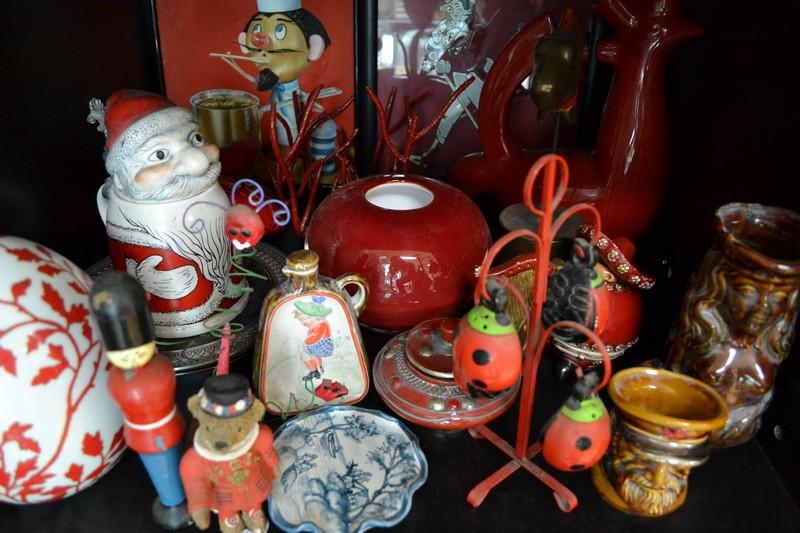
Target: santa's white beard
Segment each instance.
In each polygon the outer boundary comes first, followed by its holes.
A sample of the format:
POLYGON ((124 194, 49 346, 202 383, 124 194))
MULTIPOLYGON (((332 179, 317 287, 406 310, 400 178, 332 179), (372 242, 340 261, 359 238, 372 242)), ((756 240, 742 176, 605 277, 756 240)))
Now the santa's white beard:
POLYGON ((177 176, 165 185, 151 189, 145 190, 138 189, 133 183, 123 189, 123 195, 128 199, 138 201, 174 201, 186 199, 203 192, 217 182, 221 171, 221 165, 219 161, 210 163, 207 171, 199 176, 177 176))

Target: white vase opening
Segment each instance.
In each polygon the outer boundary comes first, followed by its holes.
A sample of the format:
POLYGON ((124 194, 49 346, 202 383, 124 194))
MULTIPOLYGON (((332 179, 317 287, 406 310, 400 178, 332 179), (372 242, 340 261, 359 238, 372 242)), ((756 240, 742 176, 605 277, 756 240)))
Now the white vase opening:
POLYGON ((434 193, 427 188, 421 185, 405 182, 395 182, 378 185, 368 190, 365 196, 367 201, 371 204, 387 210, 403 211, 419 209, 428 206, 434 199, 434 193))

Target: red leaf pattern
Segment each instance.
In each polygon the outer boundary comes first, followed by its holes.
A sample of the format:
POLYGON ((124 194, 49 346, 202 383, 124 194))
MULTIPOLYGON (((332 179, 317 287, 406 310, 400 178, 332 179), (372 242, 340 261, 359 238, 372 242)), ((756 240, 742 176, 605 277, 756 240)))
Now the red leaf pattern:
POLYGON ((12 296, 15 301, 19 298, 25 295, 27 291, 31 284, 31 279, 26 279, 12 285, 11 290, 12 296))
POLYGON ((109 457, 113 457, 115 455, 125 447, 124 434, 124 425, 117 432, 114 436, 111 443, 109 450, 109 457))
POLYGON ((58 273, 63 272, 63 269, 49 264, 43 264, 38 267, 37 270, 42 273, 50 277, 51 277, 58 273))
POLYGON ((27 483, 23 486, 23 490, 19 494, 19 498, 22 502, 26 501, 28 496, 41 493, 42 489, 39 487, 35 487, 29 484, 31 483, 27 483))
POLYGON ((68 285, 79 294, 83 295, 87 295, 88 291, 80 284, 74 281, 72 281, 68 283, 68 285))
POLYGON ((66 495, 67 491, 75 487, 72 486, 57 486, 42 493, 45 494, 52 495, 54 500, 63 499, 66 495))
POLYGON ((57 330, 49 328, 38 330, 28 336, 26 348, 27 348, 27 353, 31 353, 47 340, 48 337, 57 331, 57 330))
POLYGON ((36 468, 37 457, 32 457, 24 461, 20 461, 17 465, 15 472, 15 482, 17 482, 26 476, 32 471, 36 468))
POLYGON ((6 251, 16 256, 20 262, 41 262, 42 258, 29 250, 24 248, 15 249, 7 248, 6 251))
POLYGON ((69 365, 64 354, 63 346, 52 344, 48 344, 48 357, 56 361, 65 365, 69 365))
POLYGON ((2 442, 4 444, 10 442, 16 442, 21 450, 25 450, 32 451, 39 454, 41 450, 37 441, 25 436, 26 432, 31 429, 32 425, 30 424, 21 424, 14 422, 9 429, 4 432, 2 442))
POLYGON ((97 467, 97 468, 87 475, 85 479, 86 481, 93 480, 99 476, 101 475, 108 465, 106 464, 101 464, 101 465, 97 467))
POLYGON ((84 436, 82 450, 84 454, 91 456, 101 456, 103 449, 103 442, 99 432, 99 431, 92 434, 87 432, 84 436))
POLYGON ((73 304, 70 308, 66 315, 66 318, 69 324, 78 323, 83 321, 88 317, 89 313, 85 306, 81 304, 73 304))
MULTIPOLYGON (((73 292, 62 290, 54 280, 41 282, 41 300, 65 321, 65 326, 48 324, 48 313, 31 315, 33 329, 27 331, 26 344, 27 353, 45 351, 52 364, 38 369, 31 382, 34 386, 47 384, 62 376, 65 370, 79 372, 84 358, 89 362, 95 362, 94 373, 82 394, 66 399, 68 404, 80 402, 88 389, 92 387, 97 368, 94 356, 88 357, 97 343, 85 298, 88 293, 89 278, 76 275, 70 266, 61 264, 50 251, 39 245, 34 248, 4 249, 21 262, 33 263, 38 275, 53 278, 60 274, 73 292), (75 340, 71 328, 76 324, 80 327, 82 336, 91 344, 77 353, 76 368, 72 368, 67 358, 65 345, 48 342, 56 333, 63 333, 70 339, 75 340)), ((22 502, 36 502, 62 498, 106 472, 126 446, 122 428, 111 439, 108 453, 104 455, 104 441, 101 431, 86 432, 82 440, 82 451, 85 456, 96 457, 100 464, 85 476, 91 465, 78 462, 66 463, 70 465, 64 472, 65 465, 56 467, 55 458, 42 457, 40 446, 36 439, 27 436, 33 425, 13 422, 1 435, 0 446, 10 445, 12 454, 17 447, 20 451, 34 452, 36 456, 14 461, 10 465, 0 459, 0 493, 14 492, 14 498, 22 502), (67 484, 55 486, 59 480, 67 484), (38 463, 47 463, 44 468, 38 463)), ((12 302, 7 302, 27 311, 20 300, 31 294, 32 279, 28 277, 11 285, 12 302)), ((12 375, 17 373, 17 356, 11 351, 0 346, 0 374, 4 371, 12 375)), ((68 422, 61 430, 62 440, 70 431, 68 422)), ((98 357, 102 356, 101 346, 94 354, 98 357)))
MULTIPOLYGON (((29 487, 43 483, 54 476, 54 474, 42 473, 41 472, 36 474, 26 481, 26 490, 30 490, 29 487)), ((37 489, 31 489, 34 491, 39 492, 42 490, 39 488, 37 489)))
POLYGON ((42 299, 57 313, 66 319, 67 317, 67 312, 65 308, 63 299, 57 291, 47 282, 42 282, 43 292, 42 299))
POLYGON ((88 321, 85 321, 82 327, 82 333, 85 338, 91 343, 93 340, 93 336, 92 329, 88 321))
POLYGON ((83 472, 83 466, 78 464, 72 463, 69 469, 66 474, 66 477, 76 482, 80 482, 83 472))
POLYGON ((40 368, 37 374, 30 383, 33 385, 44 385, 57 378, 67 367, 66 361, 59 364, 40 368))
POLYGON ((11 375, 16 376, 16 358, 12 352, 4 348, 0 347, 0 368, 2 368, 11 375))

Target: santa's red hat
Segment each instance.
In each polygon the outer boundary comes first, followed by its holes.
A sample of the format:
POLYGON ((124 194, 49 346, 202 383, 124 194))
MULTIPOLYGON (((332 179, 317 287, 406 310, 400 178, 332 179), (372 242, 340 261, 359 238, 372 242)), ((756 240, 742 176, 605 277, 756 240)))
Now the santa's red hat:
POLYGON ((87 121, 98 124, 98 130, 106 134, 106 168, 112 176, 120 169, 120 163, 135 152, 143 142, 152 136, 168 130, 176 124, 194 119, 190 111, 175 105, 172 101, 161 95, 144 91, 126 89, 118 91, 109 96, 105 105, 97 98, 90 100, 90 111, 87 121))

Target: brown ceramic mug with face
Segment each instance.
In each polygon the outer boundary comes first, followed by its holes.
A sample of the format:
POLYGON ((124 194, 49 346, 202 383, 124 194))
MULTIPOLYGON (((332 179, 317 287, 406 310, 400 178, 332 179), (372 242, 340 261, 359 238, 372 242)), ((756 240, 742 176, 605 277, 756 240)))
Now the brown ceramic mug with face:
POLYGON ((629 513, 646 516, 659 516, 672 512, 682 505, 687 495, 688 479, 691 469, 705 462, 710 451, 709 435, 722 427, 727 419, 727 410, 723 398, 709 386, 694 378, 665 370, 638 367, 620 371, 611 378, 608 388, 609 395, 616 406, 612 443, 604 459, 592 468, 592 480, 603 498, 614 507, 629 513))
POLYGON ((717 240, 707 254, 685 297, 678 328, 667 364, 668 368, 694 376, 715 388, 725 398, 730 416, 725 427, 711 437, 716 446, 730 446, 746 441, 758 430, 762 414, 770 402, 777 367, 788 354, 798 307, 798 289, 800 285, 800 215, 785 209, 754 204, 727 204, 716 213, 717 240))

